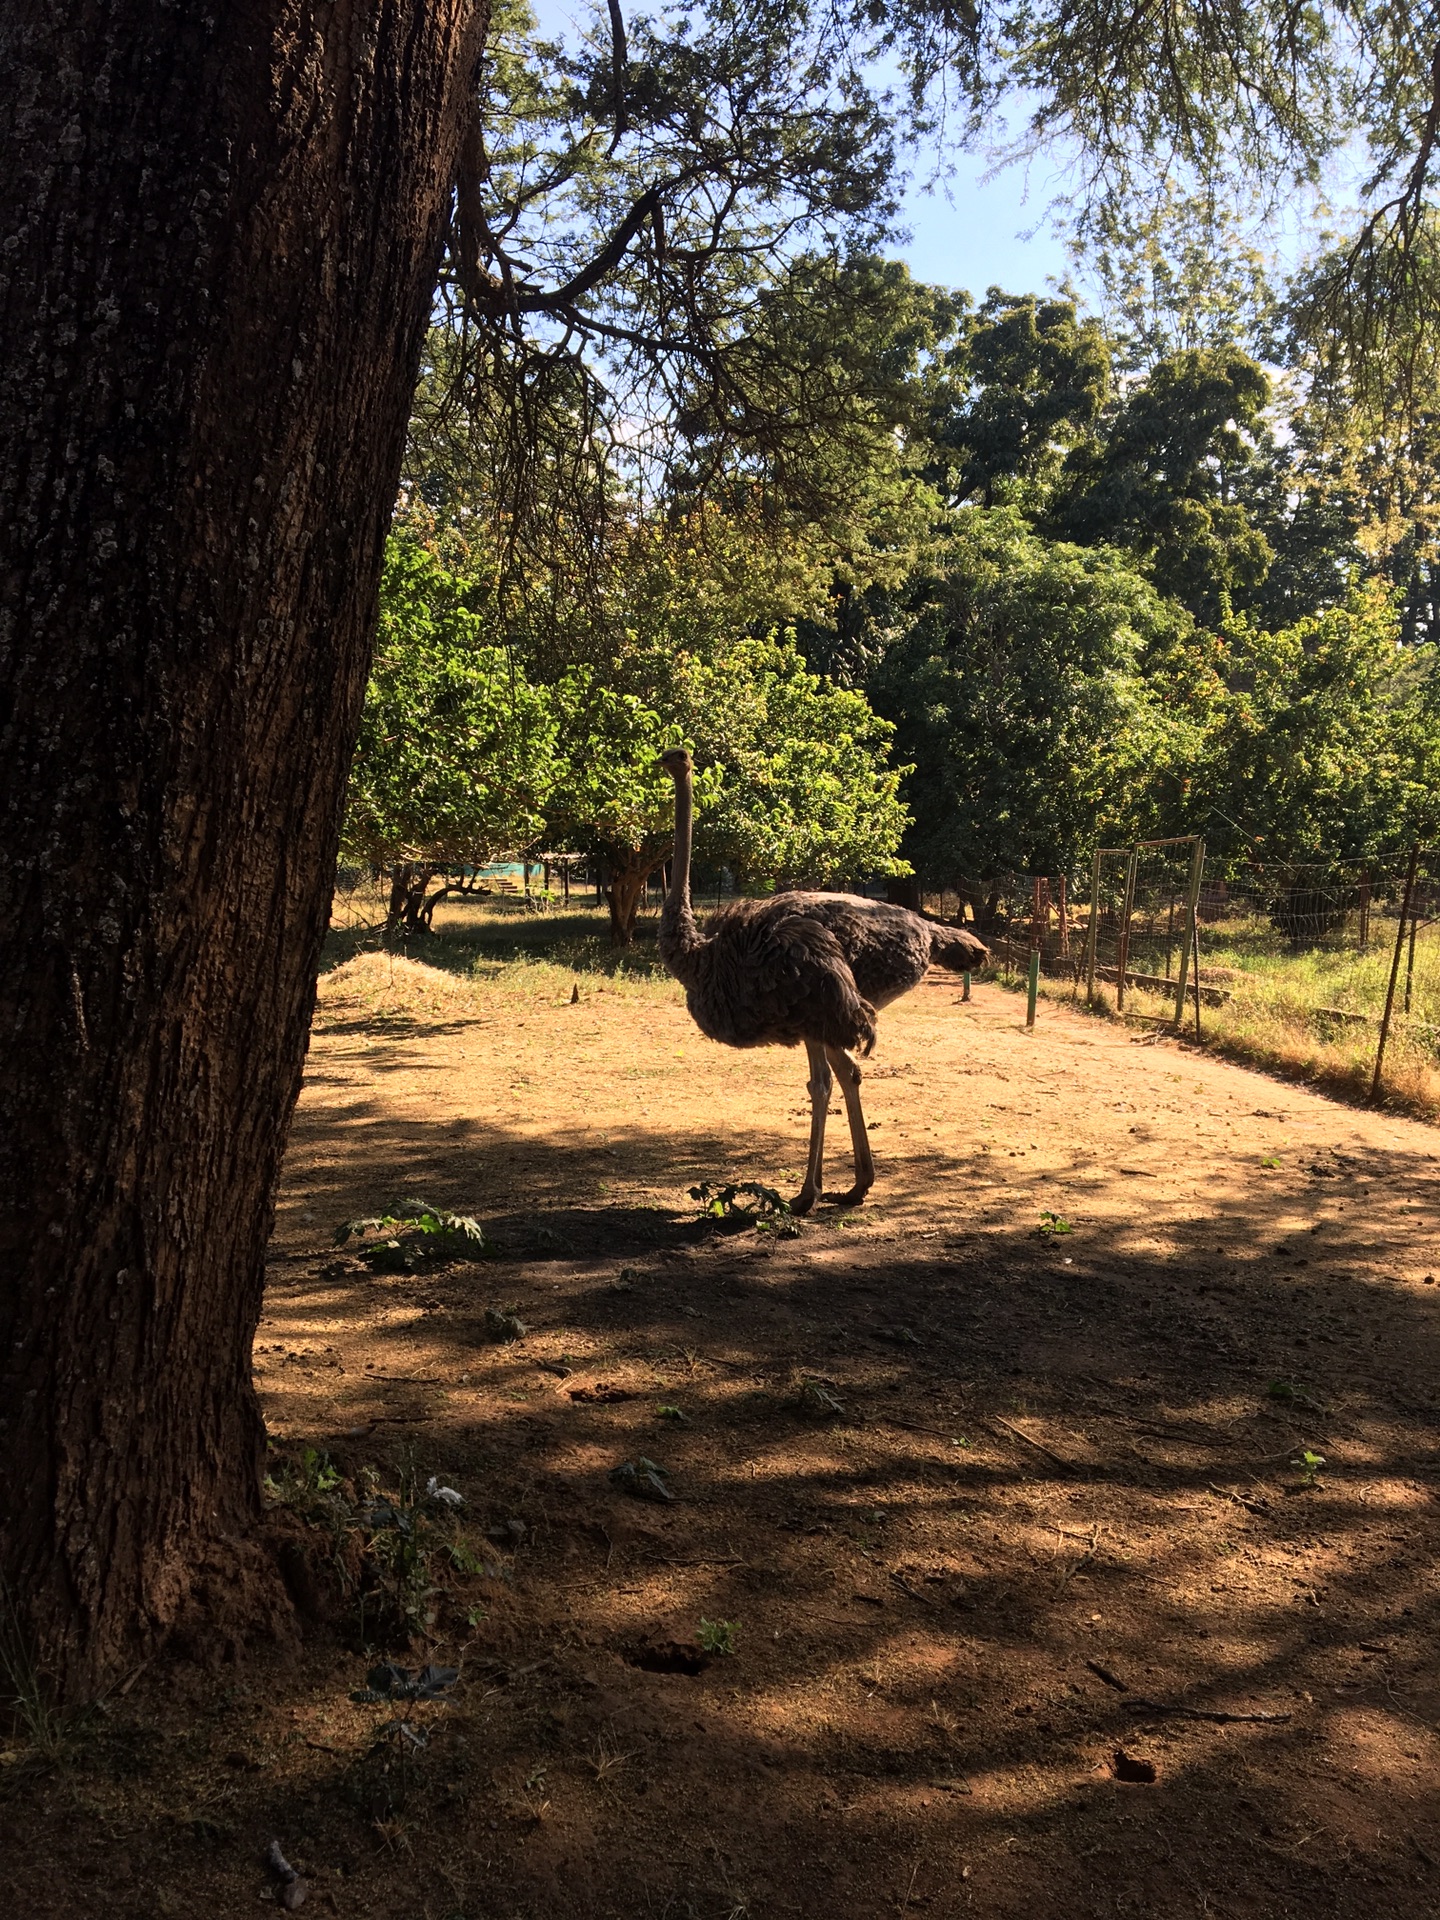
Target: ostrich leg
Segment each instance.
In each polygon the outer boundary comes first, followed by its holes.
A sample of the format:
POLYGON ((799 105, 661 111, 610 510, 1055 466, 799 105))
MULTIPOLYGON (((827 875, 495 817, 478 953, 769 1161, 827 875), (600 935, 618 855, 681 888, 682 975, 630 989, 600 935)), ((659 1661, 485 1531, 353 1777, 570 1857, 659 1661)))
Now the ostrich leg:
POLYGON ((821 1194, 824 1142, 829 1103, 833 1083, 826 1050, 822 1046, 806 1041, 810 1070, 808 1087, 811 1103, 811 1129, 806 1177, 800 1193, 791 1204, 791 1212, 798 1215, 808 1213, 821 1194))
POLYGON ((838 1048, 825 1048, 825 1056, 840 1083, 846 1106, 851 1134, 855 1173, 855 1186, 838 1202, 843 1205, 859 1205, 875 1182, 875 1170, 860 1098, 861 1069, 849 1054, 838 1048))

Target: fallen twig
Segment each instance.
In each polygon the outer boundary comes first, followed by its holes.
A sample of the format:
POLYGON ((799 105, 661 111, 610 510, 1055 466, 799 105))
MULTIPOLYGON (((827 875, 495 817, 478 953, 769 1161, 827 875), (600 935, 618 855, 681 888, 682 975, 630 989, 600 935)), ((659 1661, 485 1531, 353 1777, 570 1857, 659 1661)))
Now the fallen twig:
POLYGON ((1231 1500, 1252 1512, 1264 1513, 1269 1511, 1269 1504, 1261 1500, 1254 1499, 1229 1489, 1223 1488, 1213 1483, 1206 1483, 1209 1490, 1220 1496, 1231 1500))
POLYGON ((1129 1685, 1097 1661, 1087 1660, 1084 1665, 1107 1685, 1120 1692, 1129 1692, 1129 1685))
POLYGON ((892 1581, 910 1596, 925 1606, 933 1608, 936 1603, 927 1596, 921 1593, 915 1588, 898 1572, 892 1571, 889 1576, 892 1581))
POLYGON ((1145 1699, 1134 1699, 1126 1703, 1129 1710, 1193 1719, 1219 1724, 1261 1723, 1266 1724, 1287 1724, 1293 1717, 1291 1713, 1243 1712, 1198 1709, 1183 1704, 1145 1699))
POLYGON ((1034 1439, 1017 1426, 1000 1416, 994 1415, 989 1417, 993 1423, 1021 1440, 1067 1472, 1080 1472, 1085 1470, 1079 1464, 1059 1454, 1043 1443, 1034 1439))

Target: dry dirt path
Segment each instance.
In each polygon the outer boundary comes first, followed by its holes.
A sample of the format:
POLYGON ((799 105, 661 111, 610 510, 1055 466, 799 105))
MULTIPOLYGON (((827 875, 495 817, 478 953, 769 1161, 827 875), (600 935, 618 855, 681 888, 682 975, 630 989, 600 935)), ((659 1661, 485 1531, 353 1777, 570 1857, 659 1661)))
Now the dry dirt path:
MULTIPOLYGON (((232 1742, 261 1770, 227 1778, 226 1825, 247 1843, 282 1832, 335 1913, 473 1920, 942 1916, 1433 1916, 1440 1912, 1440 1685, 1436 1671, 1440 1450, 1439 1134, 1045 1004, 1032 1037, 1011 994, 938 980, 887 1012, 865 1085, 880 1182, 863 1211, 818 1210, 796 1239, 696 1233, 686 1187, 703 1178, 799 1183, 807 1121, 800 1055, 728 1053, 702 1040, 669 989, 421 992, 410 970, 382 992, 370 961, 329 981, 288 1164, 256 1371, 279 1446, 326 1448, 343 1472, 434 1473, 465 1496, 486 1568, 441 1578, 429 1655, 466 1668, 457 1699, 398 1800, 374 1802, 373 1708, 349 1703, 366 1662, 324 1634, 265 1687, 239 1679, 222 1725, 208 1695, 187 1711, 212 1757, 232 1742), (335 1224, 408 1195, 479 1215, 495 1257, 423 1277, 377 1275, 327 1245, 335 1224), (628 1498, 609 1474, 644 1455, 667 1470, 673 1504, 628 1498), (733 1623, 735 1651, 678 1672, 704 1621, 733 1623), (517 1311, 529 1331, 510 1344, 487 1338, 486 1308, 517 1311)), ((185 1867, 200 1913, 253 1912, 257 1873, 229 1857, 185 1867)), ((848 1175, 837 1117, 831 1178, 848 1175)))

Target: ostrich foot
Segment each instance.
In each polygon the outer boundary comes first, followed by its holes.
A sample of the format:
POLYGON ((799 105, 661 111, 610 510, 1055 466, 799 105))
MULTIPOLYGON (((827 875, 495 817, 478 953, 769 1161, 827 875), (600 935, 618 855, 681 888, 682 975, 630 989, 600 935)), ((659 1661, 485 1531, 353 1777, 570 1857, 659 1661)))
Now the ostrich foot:
POLYGON ((854 1187, 848 1193, 842 1194, 826 1193, 823 1197, 826 1202, 842 1208, 856 1208, 862 1205, 870 1189, 868 1184, 854 1187))
POLYGON ((789 1205, 789 1211, 792 1216, 802 1216, 809 1213, 813 1208, 817 1196, 815 1190, 807 1184, 789 1205))

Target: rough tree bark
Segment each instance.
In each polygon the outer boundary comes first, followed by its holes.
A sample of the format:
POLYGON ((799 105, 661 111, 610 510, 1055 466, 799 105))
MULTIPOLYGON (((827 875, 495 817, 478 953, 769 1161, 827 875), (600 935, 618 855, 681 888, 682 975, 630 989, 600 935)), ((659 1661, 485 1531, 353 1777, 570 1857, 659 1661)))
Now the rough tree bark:
POLYGON ((249 1373, 277 1169, 302 1065, 349 754, 365 682, 381 551, 432 290, 444 207, 485 25, 483 0, 243 0, 202 10, 163 0, 16 0, 0 12, 0 897, 0 1561, 42 1659, 68 1696, 84 1695, 172 1626, 243 1572, 245 1531, 257 1512, 262 1429, 249 1373))

